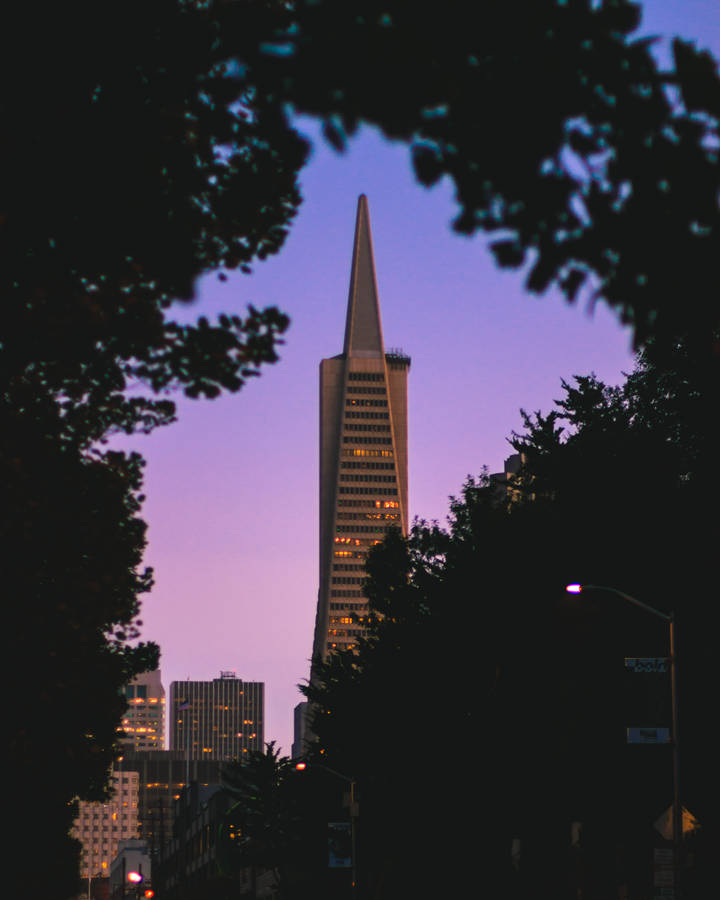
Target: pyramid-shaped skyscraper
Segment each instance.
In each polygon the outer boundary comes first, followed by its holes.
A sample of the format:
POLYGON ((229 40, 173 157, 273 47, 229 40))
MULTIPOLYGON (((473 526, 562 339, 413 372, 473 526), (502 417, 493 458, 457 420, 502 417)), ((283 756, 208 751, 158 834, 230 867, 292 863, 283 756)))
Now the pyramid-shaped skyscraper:
POLYGON ((320 554, 318 602, 313 652, 314 659, 324 658, 330 650, 353 647, 362 631, 368 604, 361 591, 366 556, 371 546, 380 542, 390 527, 399 527, 405 535, 408 528, 407 381, 410 359, 400 351, 384 351, 367 197, 361 195, 358 202, 343 353, 320 362, 320 554))

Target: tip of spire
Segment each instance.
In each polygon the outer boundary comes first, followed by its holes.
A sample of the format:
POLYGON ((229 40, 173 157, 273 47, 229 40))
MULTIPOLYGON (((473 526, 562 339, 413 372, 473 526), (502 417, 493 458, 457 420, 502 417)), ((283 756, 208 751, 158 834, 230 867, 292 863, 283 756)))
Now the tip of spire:
POLYGON ((374 261, 367 195, 359 194, 353 250, 352 269, 347 314, 344 353, 350 356, 384 356, 384 351, 374 261))

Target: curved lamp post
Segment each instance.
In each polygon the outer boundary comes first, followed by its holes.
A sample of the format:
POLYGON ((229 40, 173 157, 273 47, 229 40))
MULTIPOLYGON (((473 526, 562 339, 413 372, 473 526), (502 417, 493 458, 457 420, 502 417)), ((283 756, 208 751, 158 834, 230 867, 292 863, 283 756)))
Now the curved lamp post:
POLYGON ((679 788, 679 745, 676 631, 675 612, 665 613, 615 588, 597 585, 575 583, 566 585, 566 592, 578 594, 587 590, 595 590, 613 594, 668 623, 669 629, 669 641, 671 688, 671 733, 673 784, 672 823, 672 836, 675 873, 675 887, 677 887, 679 868, 680 849, 682 837, 682 812, 679 788))

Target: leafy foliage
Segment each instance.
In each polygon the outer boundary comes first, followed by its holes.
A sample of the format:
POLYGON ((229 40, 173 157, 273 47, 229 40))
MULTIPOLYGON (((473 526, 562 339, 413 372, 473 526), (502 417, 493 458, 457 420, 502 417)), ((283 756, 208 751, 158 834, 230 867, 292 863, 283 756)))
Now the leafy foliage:
POLYGON ((311 775, 297 772, 292 760, 281 756, 271 741, 264 752, 252 751, 244 759, 230 761, 223 769, 223 788, 230 796, 230 802, 221 831, 221 839, 218 844, 218 861, 222 871, 232 875, 244 870, 251 870, 253 884, 263 872, 272 871, 276 894, 283 898, 323 897, 320 887, 326 863, 323 845, 326 823, 323 784, 311 775))
MULTIPOLYGON (((46 834, 65 834, 73 796, 99 797, 121 708, 115 689, 154 659, 155 649, 127 644, 137 636, 139 596, 150 587, 151 574, 142 571, 141 460, 97 449, 114 432, 149 431, 174 420, 174 404, 163 392, 182 390, 192 398, 236 391, 276 357, 288 318, 272 307, 183 326, 172 320, 172 303, 192 300, 198 275, 220 270, 246 270, 280 248, 300 201, 296 178, 309 149, 288 122, 288 107, 323 117, 327 139, 340 149, 361 121, 409 143, 417 176, 427 186, 448 175, 455 184, 460 211, 454 227, 462 233, 489 232, 499 264, 526 269, 530 291, 558 284, 570 299, 602 296, 635 328, 638 343, 656 333, 658 355, 668 351, 668 334, 688 333, 690 375, 696 358, 704 360, 718 307, 704 298, 718 295, 718 77, 713 59, 676 40, 674 71, 660 72, 649 54, 649 42, 631 39, 640 11, 626 0, 494 0, 474 6, 452 0, 439 15, 418 13, 417 4, 263 0, 135 0, 107 5, 75 0, 71 3, 13 6, 4 30, 10 37, 0 62, 3 77, 0 206, 2 318, 0 322, 0 467, 7 606, 13 638, 36 663, 26 692, 42 705, 14 708, 13 771, 48 773, 48 780, 19 776, 13 808, 52 810, 46 834), (57 733, 58 756, 38 720, 57 733), (80 693, 89 700, 78 708, 69 700, 80 693)), ((439 608, 452 643, 463 617, 457 600, 472 593, 459 574, 443 605, 430 600, 446 580, 454 535, 420 528, 409 563, 414 593, 388 582, 394 610, 377 628, 418 634, 418 664, 439 608)), ((28 875, 16 895, 65 897, 71 891, 63 836, 44 842, 48 868, 17 867, 28 875)), ((516 531, 496 522, 481 482, 454 507, 468 560, 478 540, 476 519, 517 541, 516 531)), ((679 435, 702 434, 702 422, 716 413, 720 378, 708 362, 700 362, 714 389, 695 396, 690 427, 665 408, 679 435)), ((683 473, 698 483, 711 477, 709 438, 683 454, 683 473)), ((568 441, 562 457, 579 472, 583 464, 568 441)), ((482 668, 482 685, 494 684, 490 663, 482 668)), ((14 829, 19 836, 32 832, 30 820, 14 829)))
POLYGON ((14 870, 19 880, 15 896, 36 896, 38 887, 47 888, 49 871, 57 897, 76 889, 78 848, 67 836, 74 814, 74 797, 99 800, 106 797, 108 768, 116 750, 116 729, 126 706, 119 690, 136 674, 157 664, 157 647, 135 642, 139 634, 139 596, 151 587, 151 571, 139 569, 145 538, 145 524, 138 518, 142 462, 136 454, 85 452, 79 449, 64 424, 62 407, 50 397, 28 394, 27 407, 0 404, 0 525, 4 552, 5 622, 14 666, 22 676, 22 689, 8 690, 8 718, 12 723, 8 759, 14 775, 8 782, 9 801, 14 811, 14 870), (35 846, 25 838, 36 831, 39 800, 42 804, 47 869, 31 865, 35 846))
POLYGON ((140 518, 142 461, 137 455, 102 451, 102 443, 115 432, 149 431, 174 420, 174 403, 159 393, 180 389, 193 398, 238 390, 266 364, 277 360, 276 345, 289 320, 274 307, 182 326, 168 317, 172 301, 193 299, 195 279, 209 270, 242 268, 278 250, 300 200, 295 178, 307 151, 273 100, 242 77, 226 78, 227 51, 208 5, 164 0, 99 6, 79 0, 68 5, 18 8, 3 26, 12 37, 0 62, 4 83, 0 218, 3 247, 0 274, 3 309, 0 330, 0 524, 5 552, 3 571, 9 631, 23 661, 24 687, 11 701, 11 806, 17 813, 13 828, 17 897, 66 897, 77 892, 77 845, 67 837, 76 798, 103 799, 124 703, 119 691, 135 674, 157 664, 158 647, 139 644, 139 597, 152 586, 151 571, 141 569, 146 527, 140 518), (26 835, 36 833, 38 810, 43 809, 43 867, 26 835))
MULTIPOLYGON (((616 586, 662 610, 676 609, 679 621, 683 735, 683 802, 710 825, 714 764, 701 735, 707 709, 698 699, 713 678, 707 600, 714 580, 711 549, 719 538, 717 526, 702 515, 706 502, 706 431, 700 436, 692 411, 703 388, 680 344, 676 369, 659 374, 646 354, 621 388, 607 387, 591 374, 563 383, 563 395, 549 414, 524 415, 525 430, 512 439, 524 462, 508 491, 489 475, 469 479, 451 504, 448 529, 417 522, 407 542, 394 532, 368 557, 366 591, 372 610, 368 636, 356 652, 332 653, 305 690, 315 709, 316 752, 336 767, 356 774, 362 800, 362 877, 382 896, 396 896, 400 886, 470 889, 480 866, 488 896, 562 897, 570 872, 570 822, 584 823, 582 875, 587 889, 610 895, 622 880, 643 891, 643 860, 651 859, 652 823, 671 800, 669 748, 626 746, 625 729, 641 711, 630 706, 623 656, 667 656, 667 628, 657 619, 600 593, 570 599, 563 587, 570 581, 616 586), (473 853, 473 871, 449 870, 444 861, 473 853), (511 840, 520 838, 524 847, 519 871, 511 865, 511 840), (458 803, 466 804, 470 825, 462 829, 458 803)), ((667 684, 653 702, 667 704, 667 684)))
POLYGON ((324 117, 326 138, 340 149, 362 121, 377 124, 388 137, 409 142, 417 180, 428 186, 447 176, 453 181, 460 210, 453 227, 466 235, 481 229, 493 236, 491 246, 500 265, 526 268, 528 290, 541 293, 554 284, 572 301, 584 294, 592 303, 600 296, 634 329, 638 346, 651 335, 665 336, 688 331, 705 336, 718 324, 718 306, 705 298, 718 295, 717 255, 720 238, 719 178, 720 76, 712 56, 677 38, 673 41, 674 69, 661 71, 651 53, 653 39, 637 39, 633 34, 641 19, 641 6, 628 0, 490 0, 473 6, 454 0, 424 15, 408 0, 379 3, 299 0, 288 25, 278 27, 273 43, 263 45, 254 66, 300 111, 324 117))

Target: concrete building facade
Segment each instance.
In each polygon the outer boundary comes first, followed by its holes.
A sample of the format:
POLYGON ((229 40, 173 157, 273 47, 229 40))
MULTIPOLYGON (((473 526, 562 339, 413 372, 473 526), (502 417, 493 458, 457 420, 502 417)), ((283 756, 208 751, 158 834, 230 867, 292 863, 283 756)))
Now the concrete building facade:
POLYGON ((320 546, 319 589, 312 659, 323 659, 330 650, 352 648, 361 634, 368 604, 361 591, 366 556, 370 548, 381 541, 390 527, 397 527, 406 535, 408 528, 407 376, 411 360, 400 350, 385 351, 382 330, 367 198, 362 194, 358 201, 343 353, 320 362, 320 546))
POLYGON ((121 743, 126 751, 163 750, 165 745, 165 710, 166 702, 165 693, 161 680, 160 669, 139 674, 125 687, 125 694, 128 706, 122 720, 120 731, 122 732, 121 743))
POLYGON ((155 857, 172 835, 173 831, 175 803, 184 788, 190 781, 205 785, 220 782, 223 760, 206 758, 187 760, 184 751, 133 751, 126 754, 115 763, 116 771, 137 773, 139 777, 138 789, 137 830, 138 836, 146 842, 151 856, 155 857))
POLYGON ((82 843, 80 875, 84 879, 109 877, 111 861, 116 857, 119 841, 138 838, 138 803, 139 777, 137 772, 128 771, 122 772, 114 771, 111 776, 114 790, 112 798, 106 803, 79 801, 78 815, 71 833, 82 843))
POLYGON ((208 681, 190 681, 172 682, 170 692, 170 745, 172 750, 185 752, 190 759, 239 759, 252 750, 262 751, 264 747, 264 682, 244 682, 231 671, 223 671, 219 678, 208 681))

